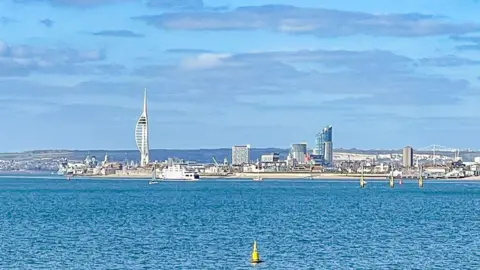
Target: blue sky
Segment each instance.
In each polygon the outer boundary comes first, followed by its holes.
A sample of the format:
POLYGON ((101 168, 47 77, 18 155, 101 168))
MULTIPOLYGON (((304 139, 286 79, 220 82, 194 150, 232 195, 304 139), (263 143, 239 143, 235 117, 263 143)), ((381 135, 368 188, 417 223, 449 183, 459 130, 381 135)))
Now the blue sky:
POLYGON ((147 87, 149 92, 150 142, 152 148, 215 148, 248 143, 255 147, 286 147, 296 142, 314 143, 314 135, 326 125, 334 125, 334 147, 381 148, 400 148, 407 144, 419 147, 435 144, 461 148, 480 148, 480 33, 479 0, 413 0, 395 1, 373 0, 356 1, 346 0, 144 0, 0 0, 0 109, 1 113, 0 152, 36 149, 135 149, 134 126, 141 112, 143 88, 147 87))

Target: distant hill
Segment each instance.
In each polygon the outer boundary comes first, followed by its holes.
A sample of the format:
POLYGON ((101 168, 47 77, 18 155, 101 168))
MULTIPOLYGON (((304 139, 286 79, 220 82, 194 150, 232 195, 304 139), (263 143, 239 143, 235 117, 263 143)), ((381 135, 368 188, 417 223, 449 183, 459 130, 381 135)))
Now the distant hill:
MULTIPOLYGON (((95 156, 98 161, 102 161, 107 153, 110 161, 122 161, 126 160, 139 162, 140 156, 138 150, 35 150, 16 153, 0 153, 0 160, 9 160, 23 162, 27 164, 34 162, 47 162, 53 160, 57 162, 63 159, 72 160, 84 160, 88 154, 90 156, 95 156)), ((169 158, 175 158, 202 163, 214 163, 213 158, 221 165, 226 157, 231 164, 231 148, 222 148, 218 149, 202 149, 186 150, 164 149, 150 149, 150 161, 163 161, 169 158)), ((289 149, 273 148, 254 148, 250 150, 250 159, 255 160, 263 154, 270 153, 279 153, 280 158, 286 159, 289 149)))
MULTIPOLYGON (((205 149, 185 150, 163 149, 150 149, 150 160, 164 161, 170 157, 188 160, 203 163, 213 163, 213 158, 215 158, 218 163, 222 163, 225 157, 231 162, 231 148, 222 148, 218 149, 205 149)), ((108 154, 109 160, 118 161, 122 161, 126 159, 131 160, 139 161, 140 157, 138 150, 76 150, 72 151, 65 151, 65 158, 72 160, 79 160, 84 159, 87 155, 94 156, 99 160, 103 159, 105 154, 108 154)), ((280 154, 280 158, 286 158, 289 151, 288 149, 272 148, 252 148, 250 151, 250 159, 255 160, 261 156, 262 154, 275 152, 280 154)))

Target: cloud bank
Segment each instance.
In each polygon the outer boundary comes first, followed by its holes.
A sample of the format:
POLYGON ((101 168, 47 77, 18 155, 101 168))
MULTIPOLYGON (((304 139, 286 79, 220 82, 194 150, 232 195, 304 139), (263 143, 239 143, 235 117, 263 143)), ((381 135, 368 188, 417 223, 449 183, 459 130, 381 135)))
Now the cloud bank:
POLYGON ((204 8, 204 5, 203 0, 150 0, 148 1, 147 2, 148 6, 156 8, 169 9, 200 9, 204 8))
MULTIPOLYGON (((295 95, 300 92, 306 92, 328 98, 324 100, 304 100, 300 106, 313 102, 317 108, 327 105, 344 111, 346 105, 350 108, 365 105, 382 105, 386 104, 401 105, 429 106, 443 104, 452 104, 460 102, 460 97, 477 93, 466 80, 452 80, 439 75, 422 74, 418 69, 422 67, 453 67, 463 65, 477 65, 479 61, 450 56, 435 58, 414 59, 385 51, 354 51, 338 50, 334 51, 318 50, 302 50, 300 51, 281 51, 257 53, 225 54, 204 53, 185 57, 177 66, 161 65, 145 66, 134 71, 135 75, 152 79, 162 80, 164 89, 174 89, 179 93, 184 89, 195 89, 195 94, 186 95, 186 98, 200 99, 231 100, 241 96, 270 96, 295 95), (332 95, 340 95, 338 102, 327 99, 332 95), (311 64, 309 69, 302 68, 306 63, 311 64), (428 105, 424 101, 428 96, 428 105)), ((253 98, 251 102, 261 104, 262 100, 253 98)))
POLYGON ((135 1, 137 0, 13 0, 14 2, 19 3, 25 4, 38 3, 47 3, 58 6, 68 6, 73 7, 88 8, 102 5, 111 4, 116 4, 124 2, 135 1))
POLYGON ((54 25, 54 21, 47 18, 47 19, 40 20, 39 22, 48 28, 52 27, 54 25))
POLYGON ((0 24, 5 25, 17 22, 15 19, 9 17, 3 16, 1 16, 0 19, 0 24))
POLYGON ((128 30, 105 30, 101 31, 92 33, 92 35, 97 36, 115 37, 119 37, 134 38, 144 37, 144 35, 142 34, 136 33, 132 31, 128 30))
POLYGON ((50 48, 36 47, 25 45, 10 45, 4 42, 0 41, 0 76, 28 76, 33 72, 67 74, 76 74, 74 73, 84 74, 102 72, 106 70, 112 69, 112 65, 100 63, 107 58, 104 51, 100 50, 78 50, 70 48, 50 48))
POLYGON ((476 50, 480 50, 480 36, 451 36, 450 38, 455 41, 466 43, 468 44, 465 44, 456 46, 456 49, 460 51, 467 51, 476 50))
POLYGON ((262 6, 254 6, 240 7, 233 10, 218 12, 186 12, 166 13, 158 15, 134 17, 135 20, 140 20, 159 29, 176 30, 194 30, 198 31, 209 30, 237 31, 242 30, 265 30, 293 34, 306 34, 321 37, 331 37, 357 35, 411 37, 442 35, 459 35, 479 31, 480 25, 473 23, 453 23, 443 17, 416 13, 406 14, 374 14, 316 8, 305 8, 283 5, 266 5, 262 6))

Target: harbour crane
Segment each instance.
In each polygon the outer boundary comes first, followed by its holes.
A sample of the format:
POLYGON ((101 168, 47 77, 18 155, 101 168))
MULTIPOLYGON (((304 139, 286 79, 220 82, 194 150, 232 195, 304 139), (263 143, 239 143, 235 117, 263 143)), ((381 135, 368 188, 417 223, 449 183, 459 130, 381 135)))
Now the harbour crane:
POLYGON ((215 157, 212 157, 213 160, 216 167, 220 167, 220 166, 216 160, 215 157))

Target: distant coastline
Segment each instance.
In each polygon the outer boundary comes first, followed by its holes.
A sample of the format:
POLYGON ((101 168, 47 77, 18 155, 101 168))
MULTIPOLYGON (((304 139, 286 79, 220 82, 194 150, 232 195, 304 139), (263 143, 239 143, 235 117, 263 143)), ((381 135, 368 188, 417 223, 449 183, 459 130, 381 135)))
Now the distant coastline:
MULTIPOLYGON (((327 174, 313 173, 313 174, 301 172, 299 173, 294 172, 292 173, 261 173, 260 176, 264 179, 286 179, 299 180, 303 179, 312 180, 328 180, 339 179, 339 180, 346 179, 344 180, 358 179, 360 175, 331 174, 327 174)), ((150 179, 152 174, 127 174, 119 173, 121 174, 103 175, 94 175, 74 176, 80 178, 114 178, 137 179, 150 179)), ((236 174, 222 175, 200 175, 200 179, 250 179, 254 177, 258 176, 258 173, 234 173, 236 174)), ((365 175, 365 178, 372 179, 386 179, 387 175, 365 175)))
MULTIPOLYGON (((263 179, 274 180, 309 180, 313 181, 320 180, 358 180, 362 175, 356 174, 347 175, 343 174, 320 174, 298 173, 262 173, 260 175, 263 179)), ((113 175, 99 175, 79 176, 75 176, 75 178, 88 179, 114 179, 137 180, 143 180, 150 179, 152 175, 146 174, 133 174, 129 175, 121 174, 115 174, 113 175)), ((211 180, 220 179, 224 180, 247 179, 251 179, 259 175, 257 173, 239 173, 225 176, 215 175, 201 175, 199 179, 207 179, 211 180)), ((457 178, 446 179, 442 178, 434 179, 426 179, 431 181, 440 180, 459 180, 480 181, 480 175, 475 177, 457 178)), ((364 175, 365 179, 378 180, 386 180, 387 175, 372 174, 368 175, 364 175)))
MULTIPOLYGON (((34 170, 22 170, 24 171, 18 170, 4 170, 6 171, 0 170, 0 175, 52 175, 52 171, 34 170)), ((56 175, 56 174, 54 171, 53 173, 56 175)))
MULTIPOLYGON (((270 180, 309 180, 313 181, 332 180, 357 180, 362 176, 359 174, 348 174, 314 173, 297 172, 283 173, 276 173, 261 173, 260 175, 263 179, 270 180)), ((151 174, 140 173, 136 174, 125 174, 102 175, 84 175, 74 176, 74 178, 83 179, 89 179, 96 180, 94 179, 130 180, 147 180, 151 179, 151 174)), ((0 171, 0 176, 4 177, 9 176, 38 176, 42 177, 53 176, 56 178, 63 178, 66 176, 61 176, 50 172, 40 171, 0 171)), ((217 179, 222 180, 251 179, 259 175, 256 173, 235 173, 237 174, 225 175, 201 175, 199 180, 204 179, 213 180, 217 179)), ((429 181, 440 181, 444 180, 455 181, 480 181, 480 176, 470 176, 472 177, 456 178, 451 178, 425 179, 429 181)), ((388 174, 364 174, 365 179, 376 180, 386 180, 388 174)))
MULTIPOLYGON (((51 159, 58 161, 62 159, 82 161, 88 156, 94 156, 98 159, 102 159, 106 153, 111 161, 123 161, 127 158, 129 160, 139 161, 139 151, 134 149, 123 150, 94 149, 90 150, 37 150, 21 152, 14 152, 0 153, 0 160, 9 160, 28 161, 35 160, 39 161, 51 159)), ((225 156, 231 163, 231 148, 215 148, 211 149, 150 149, 150 159, 162 161, 172 157, 192 161, 199 163, 213 163, 212 158, 219 160, 224 160, 225 156)), ((337 154, 368 155, 393 154, 401 154, 403 149, 377 149, 337 148, 332 151, 337 154)), ((250 156, 251 160, 260 159, 262 154, 269 153, 278 153, 280 159, 285 160, 290 150, 289 148, 279 148, 275 147, 257 148, 250 148, 250 156)), ((466 160, 473 160, 474 157, 480 156, 480 151, 472 151, 462 150, 459 155, 466 160)), ((414 154, 431 154, 431 151, 426 151, 416 150, 414 154)), ((439 155, 451 155, 451 152, 442 152, 440 149, 435 152, 439 155)))

